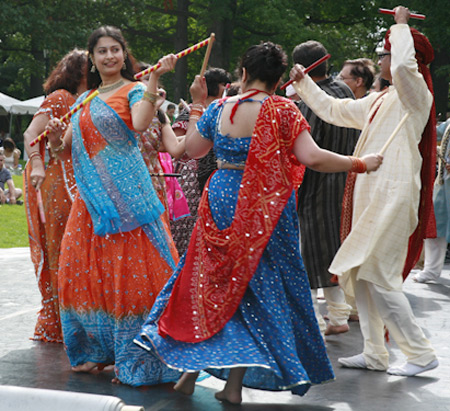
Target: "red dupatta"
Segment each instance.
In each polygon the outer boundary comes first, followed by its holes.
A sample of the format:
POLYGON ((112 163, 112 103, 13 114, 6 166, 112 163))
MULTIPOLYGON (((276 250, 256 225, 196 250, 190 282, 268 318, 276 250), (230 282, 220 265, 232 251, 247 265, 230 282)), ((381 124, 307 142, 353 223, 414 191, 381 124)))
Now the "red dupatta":
POLYGON ((238 307, 282 212, 293 190, 298 188, 303 178, 304 166, 299 163, 292 152, 294 141, 301 132, 310 127, 294 104, 283 97, 271 96, 263 104, 257 119, 241 184, 233 223, 227 229, 219 230, 214 222, 209 206, 207 189, 203 192, 198 211, 198 217, 185 258, 185 263, 175 283, 168 303, 158 322, 159 332, 164 338, 167 334, 178 341, 191 342, 204 341, 220 331, 234 314, 238 307))

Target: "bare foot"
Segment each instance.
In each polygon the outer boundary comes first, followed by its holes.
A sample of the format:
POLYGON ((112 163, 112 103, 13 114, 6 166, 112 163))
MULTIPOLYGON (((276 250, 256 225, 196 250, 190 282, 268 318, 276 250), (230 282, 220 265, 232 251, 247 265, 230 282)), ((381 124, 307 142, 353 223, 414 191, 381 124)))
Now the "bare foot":
POLYGON ((91 362, 89 361, 85 363, 77 366, 72 367, 72 371, 77 372, 93 372, 97 367, 97 363, 91 362))
POLYGON ((108 363, 110 364, 104 363, 97 363, 97 367, 99 371, 106 372, 114 371, 114 363, 108 363))
POLYGON ((359 321, 359 315, 357 314, 352 314, 350 315, 348 320, 351 321, 359 321))
POLYGON ((192 373, 184 372, 176 384, 175 383, 174 390, 181 393, 182 393, 186 395, 191 395, 194 393, 195 387, 195 383, 199 374, 199 372, 192 373))
POLYGON ((337 326, 329 325, 325 331, 325 335, 330 335, 344 333, 349 331, 349 327, 348 324, 345 324, 337 326))
POLYGON ((238 405, 242 403, 242 396, 240 391, 238 392, 233 392, 230 390, 227 391, 226 388, 225 389, 216 393, 215 394, 215 398, 220 401, 228 402, 235 405, 238 405))

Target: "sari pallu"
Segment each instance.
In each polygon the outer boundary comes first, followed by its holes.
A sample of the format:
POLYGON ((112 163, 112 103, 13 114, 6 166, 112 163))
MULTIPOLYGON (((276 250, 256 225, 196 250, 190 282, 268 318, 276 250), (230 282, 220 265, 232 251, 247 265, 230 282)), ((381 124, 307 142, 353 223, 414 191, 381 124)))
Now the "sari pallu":
POLYGON ((292 147, 296 137, 309 126, 299 115, 298 110, 293 104, 277 96, 270 96, 263 104, 256 122, 232 225, 227 229, 219 230, 212 217, 208 202, 208 190, 204 191, 199 208, 199 216, 185 258, 185 264, 174 285, 173 291, 166 307, 158 322, 158 329, 161 336, 169 335, 176 340, 187 342, 199 342, 210 338, 224 327, 237 309, 281 214, 293 190, 300 185, 304 172, 304 166, 299 163, 292 154, 292 147))
POLYGON ((126 104, 140 99, 138 83, 126 86, 105 102, 96 97, 73 118, 73 137, 72 150, 75 176, 80 189, 70 215, 61 249, 59 280, 61 315, 65 346, 71 365, 75 366, 89 362, 108 364, 115 363, 115 374, 121 382, 132 385, 143 385, 174 381, 180 373, 167 369, 161 362, 146 356, 132 344, 132 340, 147 316, 157 295, 172 273, 178 260, 176 249, 161 219, 161 213, 164 209, 153 187, 149 173, 137 145, 134 134, 118 111, 126 104))

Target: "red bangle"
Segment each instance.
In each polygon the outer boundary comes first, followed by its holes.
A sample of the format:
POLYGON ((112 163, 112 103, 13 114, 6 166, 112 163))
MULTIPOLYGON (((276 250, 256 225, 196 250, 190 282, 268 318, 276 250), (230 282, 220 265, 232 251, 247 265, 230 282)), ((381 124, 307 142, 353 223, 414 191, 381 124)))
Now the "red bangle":
POLYGON ((193 115, 196 116, 200 116, 198 117, 202 116, 203 112, 203 110, 196 109, 192 109, 190 112, 190 115, 193 116, 193 115))
POLYGON ((367 171, 367 167, 366 163, 362 159, 352 156, 348 156, 352 163, 351 167, 349 171, 359 173, 364 173, 367 171))

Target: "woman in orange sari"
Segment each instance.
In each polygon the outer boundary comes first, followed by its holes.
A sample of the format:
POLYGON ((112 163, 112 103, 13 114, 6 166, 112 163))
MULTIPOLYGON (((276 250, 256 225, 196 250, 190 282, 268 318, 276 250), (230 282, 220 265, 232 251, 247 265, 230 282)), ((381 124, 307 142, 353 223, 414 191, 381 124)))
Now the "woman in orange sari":
POLYGON ((61 248, 59 277, 60 309, 65 348, 74 371, 96 372, 113 363, 116 377, 112 381, 138 386, 173 381, 179 374, 141 352, 132 341, 149 312, 157 295, 172 273, 178 261, 178 255, 168 230, 161 218, 164 208, 155 191, 147 168, 138 147, 136 133, 147 129, 154 116, 157 99, 157 81, 162 74, 174 68, 177 59, 173 54, 159 60, 161 66, 151 74, 148 86, 134 80, 134 60, 119 29, 105 25, 94 31, 89 38, 88 91, 78 98, 79 103, 96 89, 101 93, 72 116, 71 124, 62 138, 62 126, 60 121, 51 121, 47 126, 51 149, 64 159, 71 151, 78 191, 72 207, 61 248))
POLYGON ((25 147, 29 159, 23 175, 31 259, 34 265, 39 289, 42 297, 42 307, 39 313, 33 339, 46 342, 62 342, 62 338, 59 309, 57 277, 60 246, 76 189, 71 157, 64 161, 57 161, 56 157, 46 150, 46 138, 31 148, 29 143, 41 134, 50 119, 59 118, 68 112, 78 96, 86 90, 85 70, 87 63, 87 51, 74 49, 65 56, 57 65, 43 85, 47 97, 41 105, 24 134, 25 147), (38 190, 42 198, 45 220, 44 222, 39 215, 38 190), (51 154, 46 168, 44 162, 47 154, 51 154))

